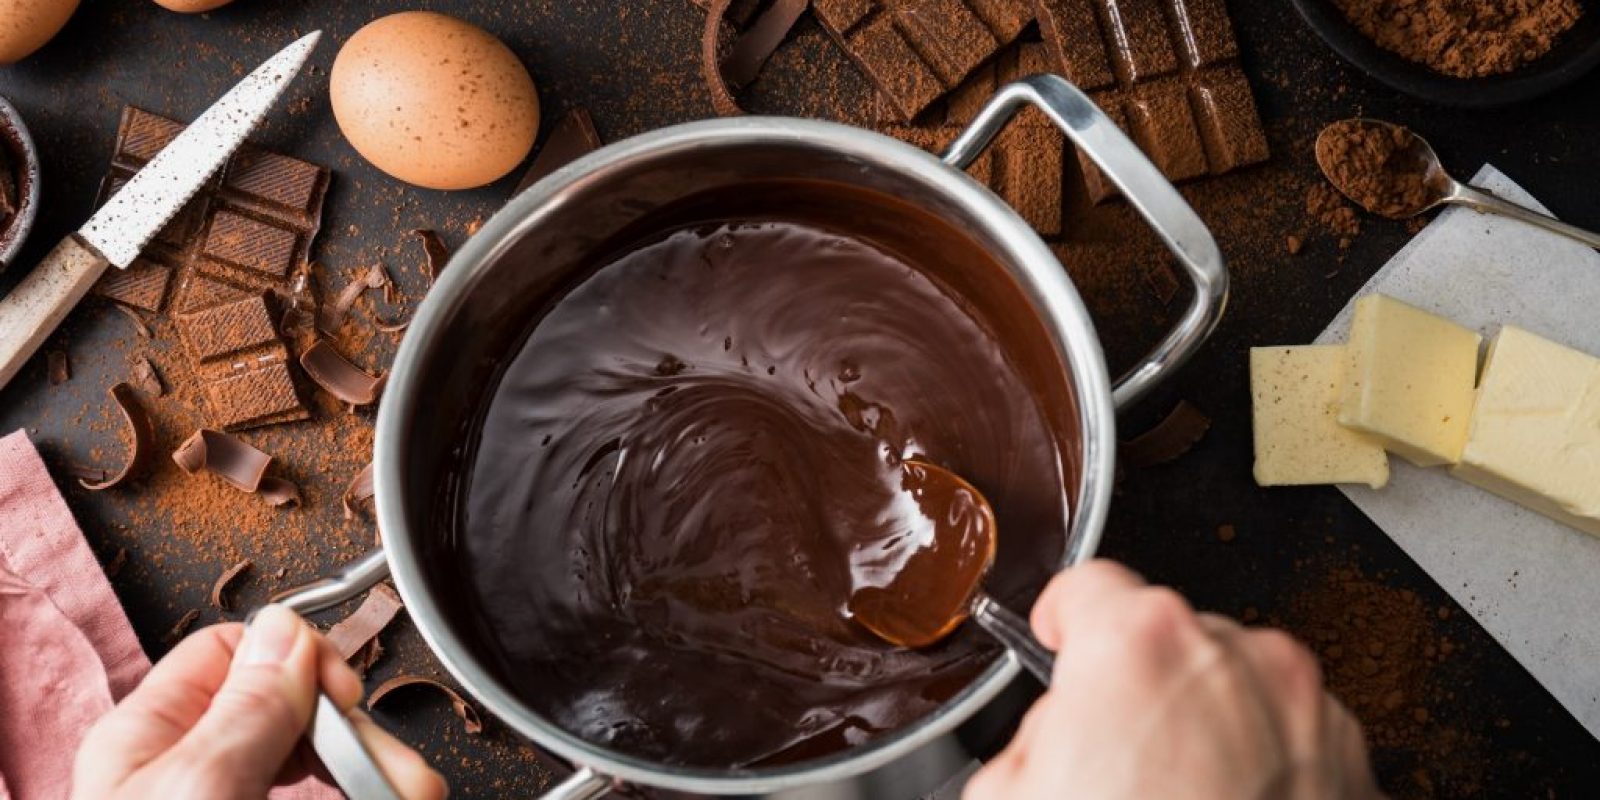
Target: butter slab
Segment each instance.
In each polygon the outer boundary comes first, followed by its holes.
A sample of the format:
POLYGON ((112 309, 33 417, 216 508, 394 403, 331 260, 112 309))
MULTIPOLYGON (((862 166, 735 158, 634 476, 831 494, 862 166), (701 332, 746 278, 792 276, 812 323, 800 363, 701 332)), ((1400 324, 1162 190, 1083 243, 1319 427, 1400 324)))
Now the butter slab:
POLYGON ((1260 486, 1354 483, 1381 489, 1390 478, 1387 455, 1376 440, 1337 424, 1337 409, 1349 360, 1344 345, 1307 346, 1253 348, 1250 353, 1255 459, 1254 476, 1260 486))

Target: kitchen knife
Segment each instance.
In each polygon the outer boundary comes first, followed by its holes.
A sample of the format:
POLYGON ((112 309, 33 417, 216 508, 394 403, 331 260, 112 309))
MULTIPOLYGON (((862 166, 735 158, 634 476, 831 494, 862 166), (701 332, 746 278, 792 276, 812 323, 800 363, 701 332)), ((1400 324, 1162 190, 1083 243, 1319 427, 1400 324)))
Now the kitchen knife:
POLYGON ((150 161, 81 228, 58 244, 0 303, 0 388, 4 387, 110 265, 127 269, 147 244, 220 169, 256 127, 303 66, 321 36, 320 31, 306 35, 265 62, 236 85, 150 161))

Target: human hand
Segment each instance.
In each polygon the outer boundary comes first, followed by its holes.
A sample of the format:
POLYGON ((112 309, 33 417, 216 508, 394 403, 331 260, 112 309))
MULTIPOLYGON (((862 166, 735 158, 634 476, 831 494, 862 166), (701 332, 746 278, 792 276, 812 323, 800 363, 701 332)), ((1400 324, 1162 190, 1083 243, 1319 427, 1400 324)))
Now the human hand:
POLYGON ((259 612, 248 629, 239 624, 214 625, 193 633, 154 666, 142 683, 91 729, 80 746, 73 771, 75 799, 156 798, 163 800, 262 800, 271 787, 295 782, 307 775, 315 762, 308 749, 298 746, 310 722, 319 686, 353 720, 368 750, 405 800, 442 800, 448 792, 445 782, 417 753, 373 724, 356 706, 363 694, 360 679, 326 640, 285 607, 272 605, 259 612))
POLYGON ((1149 586, 1126 568, 1098 560, 1066 571, 1051 582, 1033 609, 1032 626, 1041 642, 1058 653, 1051 686, 1025 717, 1016 738, 968 782, 963 800, 1031 800, 1069 796, 1114 800, 1138 798, 1213 798, 1272 799, 1379 798, 1358 722, 1323 689, 1321 670, 1309 651, 1280 630, 1245 629, 1222 617, 1197 613, 1173 590, 1149 586))

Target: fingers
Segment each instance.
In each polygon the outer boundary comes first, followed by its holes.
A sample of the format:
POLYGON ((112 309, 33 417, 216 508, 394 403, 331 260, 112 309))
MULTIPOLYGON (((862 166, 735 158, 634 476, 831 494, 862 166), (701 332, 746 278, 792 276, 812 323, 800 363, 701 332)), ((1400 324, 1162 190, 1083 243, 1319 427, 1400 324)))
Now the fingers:
POLYGON ((1068 569, 1059 574, 1051 581, 1035 604, 1031 613, 1031 625, 1040 642, 1052 650, 1060 650, 1066 627, 1070 621, 1098 607, 1104 608, 1109 599, 1122 592, 1137 589, 1146 585, 1140 577, 1128 569, 1110 561, 1095 560, 1068 569))
POLYGON ((330 641, 317 633, 318 651, 318 680, 321 688, 341 710, 349 711, 358 705, 364 693, 364 688, 360 677, 352 667, 343 659, 330 641))
POLYGON ((111 711, 95 724, 84 740, 74 774, 74 785, 82 797, 107 796, 134 772, 172 747, 201 718, 224 679, 244 626, 235 623, 210 626, 188 636, 151 669, 146 678, 111 711))
POLYGON ((322 646, 317 635, 293 612, 282 606, 268 605, 259 612, 241 638, 227 674, 205 712, 167 756, 188 773, 193 786, 229 786, 240 790, 236 796, 260 796, 267 791, 309 724, 317 688, 322 646))
POLYGON ((364 712, 354 711, 349 714, 368 750, 398 793, 406 800, 443 800, 448 794, 448 787, 442 775, 432 769, 418 753, 377 725, 364 712))

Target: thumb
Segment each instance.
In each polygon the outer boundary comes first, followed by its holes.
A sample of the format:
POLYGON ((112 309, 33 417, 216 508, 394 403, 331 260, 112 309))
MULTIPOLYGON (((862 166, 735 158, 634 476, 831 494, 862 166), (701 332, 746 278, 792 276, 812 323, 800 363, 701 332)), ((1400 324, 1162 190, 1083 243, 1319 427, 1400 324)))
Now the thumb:
POLYGON ((254 617, 236 649, 228 674, 206 711, 173 752, 174 759, 191 772, 189 779, 216 790, 214 797, 263 797, 306 730, 312 716, 317 688, 317 642, 312 630, 292 611, 280 605, 267 605, 254 617))

